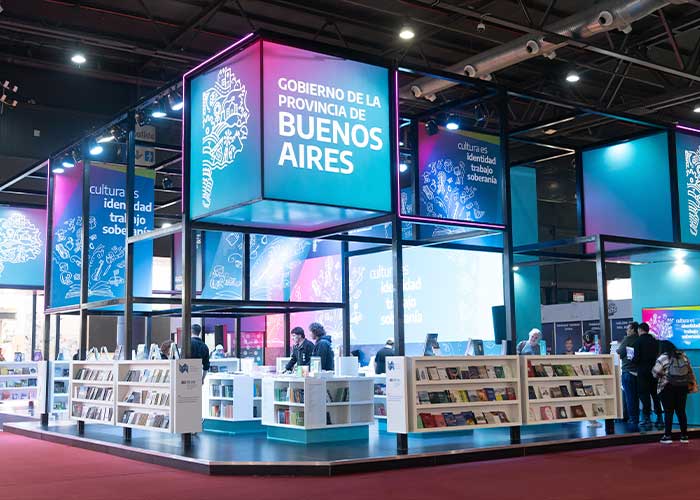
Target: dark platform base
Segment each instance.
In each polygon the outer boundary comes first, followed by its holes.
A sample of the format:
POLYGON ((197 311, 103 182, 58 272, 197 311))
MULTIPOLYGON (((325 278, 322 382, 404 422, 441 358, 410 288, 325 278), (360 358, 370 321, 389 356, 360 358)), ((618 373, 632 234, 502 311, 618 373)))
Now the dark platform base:
MULTIPOLYGON (((616 434, 608 436, 590 431, 579 425, 562 425, 560 429, 553 429, 551 425, 544 429, 523 429, 523 444, 510 445, 507 429, 488 435, 488 430, 481 431, 486 437, 475 436, 458 440, 446 439, 444 443, 409 442, 409 454, 397 455, 394 436, 371 429, 369 441, 361 444, 335 443, 304 445, 284 443, 266 440, 264 435, 232 436, 204 433, 194 436, 192 446, 185 449, 179 437, 135 430, 131 443, 121 441, 121 429, 98 425, 88 425, 84 436, 78 436, 76 425, 50 425, 46 427, 37 422, 6 423, 4 431, 24 436, 111 454, 117 456, 211 475, 301 475, 328 476, 354 473, 520 457, 547 453, 653 442, 660 440, 661 432, 637 433, 625 432, 625 425, 616 424, 616 434)), ((700 439, 700 429, 690 429, 691 439, 700 439)))

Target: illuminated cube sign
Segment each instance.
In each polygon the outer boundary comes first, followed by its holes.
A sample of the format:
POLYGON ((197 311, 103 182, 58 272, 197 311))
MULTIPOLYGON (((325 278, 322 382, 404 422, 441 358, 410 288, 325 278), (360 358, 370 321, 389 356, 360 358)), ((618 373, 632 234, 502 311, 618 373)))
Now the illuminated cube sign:
POLYGON ((232 55, 227 52, 221 62, 214 61, 186 76, 187 159, 190 173, 190 206, 192 218, 223 223, 241 223, 265 227, 289 227, 308 230, 373 216, 391 210, 391 113, 389 69, 265 41, 258 40, 232 55))

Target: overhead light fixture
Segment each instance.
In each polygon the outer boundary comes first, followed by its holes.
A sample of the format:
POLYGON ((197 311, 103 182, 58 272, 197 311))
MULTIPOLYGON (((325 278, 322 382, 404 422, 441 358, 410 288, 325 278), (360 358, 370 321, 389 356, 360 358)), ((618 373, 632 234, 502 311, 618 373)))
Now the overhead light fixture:
POLYGON ((167 228, 172 226, 173 225, 169 222, 165 222, 161 224, 161 228, 167 228))
POLYGON ((403 40, 410 40, 414 38, 415 37, 415 33, 412 27, 408 24, 403 24, 399 32, 399 37, 403 40))
POLYGON ((66 169, 69 169, 75 167, 75 160, 73 156, 71 155, 66 155, 61 161, 61 166, 66 169))
POLYGON ((184 106, 184 102, 182 96, 179 92, 173 92, 168 95, 169 106, 172 111, 178 111, 182 110, 184 106))
POLYGON ((447 119, 445 127, 449 130, 453 131, 459 129, 459 121, 457 117, 454 114, 450 114, 447 119))
POLYGON ((10 98, 5 94, 4 93, 0 95, 0 104, 8 106, 11 108, 15 108, 19 102, 15 99, 10 98))
POLYGON ((517 266, 513 266, 512 269, 515 273, 516 272, 520 270, 520 267, 516 265, 517 266))
POLYGON ((166 190, 168 190, 172 188, 173 187, 173 183, 171 179, 167 176, 165 176, 162 180, 162 188, 166 190))
POLYGON ((427 121, 426 120, 425 126, 427 134, 430 136, 436 135, 439 131, 439 128, 435 120, 431 119, 427 121))
POLYGON ((580 76, 575 70, 571 70, 567 73, 566 77, 566 81, 570 83, 575 83, 579 81, 580 80, 580 76))
POLYGON ((152 118, 163 118, 167 116, 164 106, 162 102, 159 101, 154 104, 150 114, 152 118))
POLYGON ((406 172, 408 170, 408 166, 407 163, 403 162, 401 162, 399 166, 399 171, 402 173, 406 172))
POLYGON ((546 135, 553 135, 557 133, 557 130, 552 128, 547 128, 549 129, 546 129, 542 132, 546 135))
POLYGON ((59 166, 55 166, 57 167, 52 167, 52 173, 56 174, 60 174, 65 172, 64 168, 59 166))
POLYGON ((102 145, 96 142, 92 142, 89 147, 89 151, 90 155, 95 156, 99 155, 103 153, 104 149, 102 145))
POLYGON ((116 128, 111 128, 109 131, 102 134, 98 136, 96 142, 100 144, 111 142, 115 140, 116 140, 117 131, 116 128))
POLYGON ((693 110, 696 113, 700 113, 700 103, 696 104, 693 110))
POLYGON ((74 64, 81 65, 87 62, 85 55, 79 52, 72 55, 71 60, 74 64))
POLYGON ((684 262, 688 252, 682 249, 677 249, 673 252, 675 259, 676 263, 682 263, 684 262))

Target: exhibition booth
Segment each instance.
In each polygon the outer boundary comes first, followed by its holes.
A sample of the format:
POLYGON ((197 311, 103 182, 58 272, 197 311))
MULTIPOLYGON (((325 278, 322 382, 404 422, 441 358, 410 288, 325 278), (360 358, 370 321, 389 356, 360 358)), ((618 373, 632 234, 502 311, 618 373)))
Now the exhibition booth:
MULTIPOLYGON (((632 319, 649 321, 656 336, 672 339, 697 363, 699 294, 697 288, 700 132, 549 100, 490 83, 424 68, 397 68, 359 54, 264 33, 247 36, 82 140, 63 149, 24 176, 47 172, 47 210, 10 207, 5 217, 25 230, 26 262, 4 261, 2 287, 42 289, 44 303, 35 296, 31 343, 7 347, 26 356, 15 365, 0 362, 3 402, 5 391, 23 392, 42 420, 4 425, 7 431, 209 473, 332 473, 516 456, 549 451, 657 440, 656 433, 640 434, 615 420, 623 418, 619 361, 610 348, 632 319), (562 240, 549 238, 540 231, 538 167, 572 159, 576 166, 578 233, 562 240), (583 262, 598 284, 592 301, 574 304, 550 321, 541 292, 543 271, 583 262), (293 350, 290 330, 321 323, 332 355, 287 367, 293 350), (193 359, 191 327, 200 324, 212 355, 206 377, 201 359, 193 359), (542 356, 518 356, 515 349, 533 327, 543 330, 542 356), (566 345, 588 331, 596 333, 598 352, 575 356, 566 345), (619 301, 607 300, 610 275, 631 279, 631 296, 619 301), (564 131, 572 126, 594 130, 589 144, 569 140, 564 131), (375 373, 374 356, 387 344, 393 346, 384 373, 375 373)), ((700 408, 693 395, 688 406, 691 424, 700 420, 700 408)))

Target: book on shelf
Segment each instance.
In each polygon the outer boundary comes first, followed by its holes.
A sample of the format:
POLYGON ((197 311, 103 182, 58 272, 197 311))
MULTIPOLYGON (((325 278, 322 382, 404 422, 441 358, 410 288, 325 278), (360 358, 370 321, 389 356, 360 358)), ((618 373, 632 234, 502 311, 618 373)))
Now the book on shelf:
POLYGON ((443 415, 441 414, 435 414, 434 416, 434 420, 437 427, 445 427, 448 425, 447 424, 443 415))
POLYGON ((484 379, 489 378, 488 375, 488 371, 486 368, 486 366, 480 365, 478 368, 479 377, 478 378, 484 379))
POLYGON ((576 396, 581 397, 587 396, 584 388, 583 382, 579 380, 572 380, 570 383, 572 389, 572 393, 576 396))
POLYGON ((562 397, 566 398, 571 397, 569 390, 569 388, 565 385, 560 385, 559 388, 561 393, 561 397, 562 397))
POLYGON ((571 413, 571 418, 586 418, 586 413, 584 407, 581 405, 574 405, 570 407, 571 413))
POLYGON ((486 417, 483 412, 476 412, 475 415, 477 425, 482 424, 486 424, 488 423, 486 417))
POLYGON ((486 369, 487 374, 487 378, 491 379, 496 378, 494 367, 490 366, 487 366, 486 369))
POLYGON ((427 370, 428 379, 432 381, 436 380, 440 380, 439 375, 437 368, 437 367, 432 366, 426 368, 427 370))
POLYGON ((595 395, 600 396, 604 396, 608 395, 607 392, 606 388, 604 384, 596 384, 595 387, 595 395))
POLYGON ((528 406, 528 421, 533 422, 537 421, 538 420, 538 416, 536 412, 534 407, 530 406, 529 408, 528 406))
POLYGON ((546 405, 548 406, 544 406, 540 407, 540 420, 553 420, 554 418, 554 414, 552 408, 553 407, 546 405))
POLYGON ((508 400, 516 400, 517 398, 516 392, 514 387, 506 387, 505 390, 506 395, 508 400))
POLYGON ((559 419, 567 419, 568 417, 567 412, 565 407, 556 407, 556 418, 559 419))
POLYGON ((595 396, 595 393, 594 389, 592 385, 584 385, 584 391, 585 395, 590 397, 595 396))
POLYGON ((483 389, 485 390, 488 402, 489 401, 495 401, 496 399, 495 392, 493 388, 487 388, 483 389))
POLYGON ((478 366, 468 366, 469 375, 470 379, 477 379, 481 378, 478 366))
POLYGON ((604 416, 606 415, 606 411, 604 405, 600 403, 593 403, 592 408, 593 417, 594 416, 604 416))
POLYGON ((537 399, 537 394, 535 390, 534 386, 530 385, 528 387, 528 399, 532 400, 537 399))
POLYGON ((430 399, 429 394, 427 391, 418 391, 417 395, 418 397, 418 403, 421 404, 428 404, 430 403, 430 399))
POLYGON ((476 402, 480 401, 480 399, 477 390, 469 390, 467 391, 468 399, 471 402, 476 402))
POLYGON ((562 396, 561 390, 559 386, 554 386, 549 389, 551 399, 552 398, 561 398, 562 396))
POLYGON ((381 396, 386 395, 386 384, 384 383, 375 383, 374 386, 374 395, 381 396))
POLYGON ((495 378, 506 378, 506 372, 503 366, 497 366, 499 365, 495 366, 494 367, 495 378))
POLYGON ((416 380, 419 381, 425 381, 429 380, 428 377, 427 370, 424 368, 416 368, 416 380))

